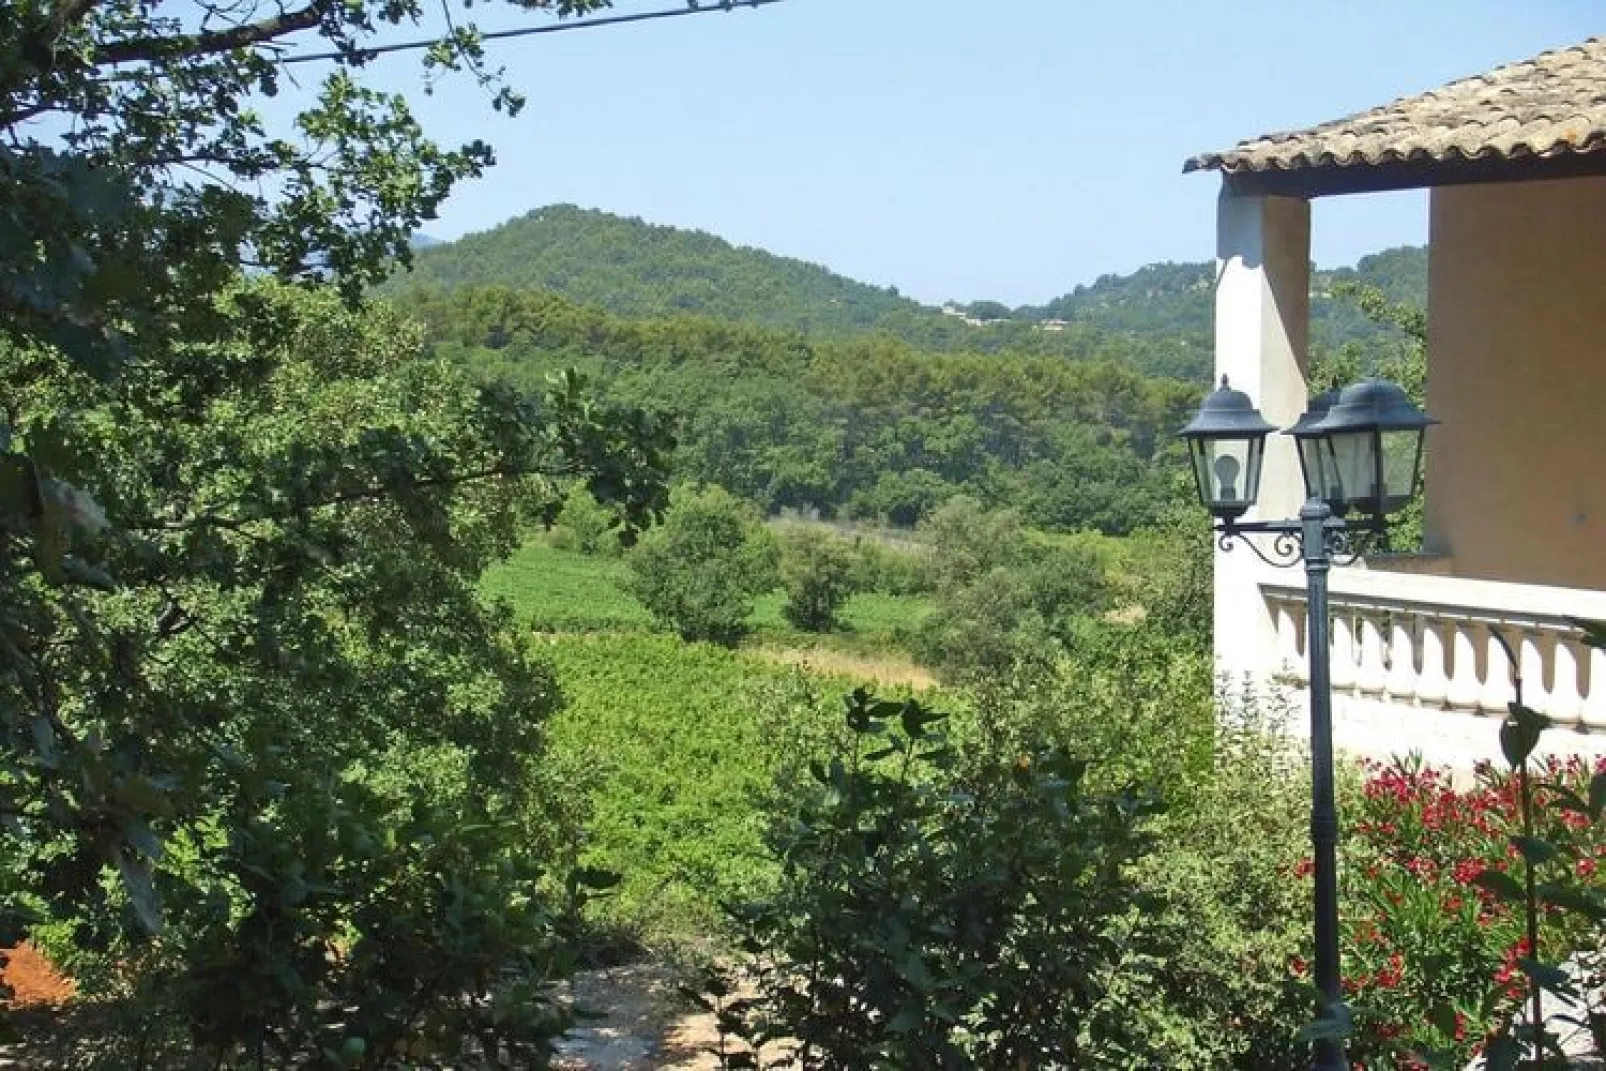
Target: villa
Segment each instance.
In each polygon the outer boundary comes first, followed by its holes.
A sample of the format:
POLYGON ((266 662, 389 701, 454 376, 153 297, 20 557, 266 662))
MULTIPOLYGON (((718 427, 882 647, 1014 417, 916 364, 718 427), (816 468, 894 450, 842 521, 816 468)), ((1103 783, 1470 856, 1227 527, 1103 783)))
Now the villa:
MULTIPOLYGON (((1306 376, 1312 198, 1425 188, 1430 198, 1427 411, 1443 422, 1428 433, 1425 466, 1425 553, 1373 556, 1331 573, 1336 746, 1378 758, 1414 750, 1431 760, 1461 766, 1499 755, 1496 728, 1512 696, 1511 667, 1498 633, 1515 653, 1527 702, 1566 729, 1545 734, 1548 749, 1606 753, 1606 653, 1584 647, 1572 619, 1606 620, 1606 38, 1597 38, 1308 129, 1260 137, 1186 161, 1185 171, 1219 171, 1215 370, 1251 396, 1269 421, 1286 428, 1299 416, 1313 387, 1306 376)), ((1215 625, 1217 666, 1229 678, 1287 688, 1304 682, 1304 581, 1300 572, 1272 569, 1241 548, 1215 555, 1215 625)), ((1292 441, 1276 434, 1269 441, 1256 518, 1297 515, 1304 490, 1292 441)))

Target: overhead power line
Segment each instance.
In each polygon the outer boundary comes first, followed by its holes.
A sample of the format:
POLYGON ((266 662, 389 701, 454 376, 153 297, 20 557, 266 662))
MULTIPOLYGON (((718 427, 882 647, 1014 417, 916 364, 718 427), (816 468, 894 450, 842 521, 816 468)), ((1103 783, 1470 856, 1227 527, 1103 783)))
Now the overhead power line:
MULTIPOLYGON (((730 11, 740 8, 757 8, 783 2, 783 0, 702 0, 688 0, 685 6, 671 9, 606 16, 484 32, 479 35, 481 40, 487 41, 564 32, 730 11)), ((449 38, 442 36, 356 49, 357 55, 368 56, 428 48, 449 38)), ((337 51, 282 56, 278 61, 286 64, 347 59, 349 54, 337 51)))

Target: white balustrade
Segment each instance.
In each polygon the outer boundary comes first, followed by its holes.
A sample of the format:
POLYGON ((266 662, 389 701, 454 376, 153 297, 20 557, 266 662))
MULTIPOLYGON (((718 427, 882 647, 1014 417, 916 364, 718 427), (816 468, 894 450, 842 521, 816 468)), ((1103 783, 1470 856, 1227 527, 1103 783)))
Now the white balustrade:
MULTIPOLYGON (((1330 573, 1331 675, 1334 692, 1432 710, 1503 714, 1513 697, 1511 659, 1500 639, 1509 644, 1521 676, 1525 702, 1559 723, 1606 733, 1606 652, 1585 647, 1575 619, 1606 621, 1606 592, 1546 587, 1349 567, 1330 573)), ((1304 620, 1306 594, 1301 578, 1267 574, 1261 585, 1277 634, 1276 670, 1300 683, 1308 681, 1304 620)))

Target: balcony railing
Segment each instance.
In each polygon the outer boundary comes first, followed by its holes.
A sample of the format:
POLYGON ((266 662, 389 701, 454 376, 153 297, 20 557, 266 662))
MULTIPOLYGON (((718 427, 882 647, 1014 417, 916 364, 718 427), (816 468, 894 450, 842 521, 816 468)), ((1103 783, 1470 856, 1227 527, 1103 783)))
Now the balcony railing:
MULTIPOLYGON (((1501 715, 1512 698, 1511 662, 1496 635, 1503 636, 1518 662, 1527 705, 1550 716, 1556 723, 1586 731, 1606 732, 1606 652, 1585 647, 1574 619, 1606 622, 1606 592, 1363 569, 1335 569, 1331 575, 1331 675, 1334 693, 1423 708, 1501 715)), ((1287 679, 1302 684, 1308 681, 1305 645, 1306 601, 1303 575, 1293 572, 1262 580, 1261 587, 1277 631, 1277 666, 1287 679)))

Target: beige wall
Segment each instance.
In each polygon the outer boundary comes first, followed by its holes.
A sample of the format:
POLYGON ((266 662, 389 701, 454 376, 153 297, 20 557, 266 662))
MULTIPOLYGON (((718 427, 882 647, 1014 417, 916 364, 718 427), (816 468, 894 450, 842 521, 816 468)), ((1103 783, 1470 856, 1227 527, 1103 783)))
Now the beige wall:
POLYGON ((1449 554, 1454 575, 1579 587, 1606 588, 1606 178, 1439 188, 1431 200, 1430 315, 1427 401, 1429 412, 1445 422, 1429 432, 1426 503, 1428 549, 1449 554))

